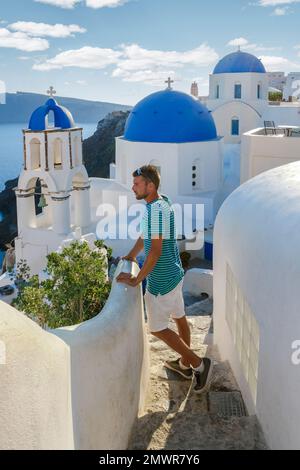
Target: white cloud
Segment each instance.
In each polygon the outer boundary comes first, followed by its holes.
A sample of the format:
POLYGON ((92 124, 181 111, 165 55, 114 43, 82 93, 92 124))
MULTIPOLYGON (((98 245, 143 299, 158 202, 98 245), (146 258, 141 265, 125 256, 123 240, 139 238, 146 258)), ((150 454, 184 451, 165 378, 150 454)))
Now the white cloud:
POLYGON ((158 70, 151 70, 149 69, 130 72, 125 71, 119 68, 118 68, 113 71, 112 76, 115 78, 120 78, 126 82, 141 82, 152 85, 161 87, 169 76, 177 82, 182 80, 180 75, 176 74, 174 70, 164 70, 166 71, 158 70))
POLYGON ((38 36, 40 37, 47 36, 55 38, 64 38, 68 37, 73 36, 73 33, 82 33, 86 32, 86 29, 74 24, 69 25, 57 24, 52 25, 50 24, 31 22, 19 21, 14 23, 13 23, 8 26, 10 29, 28 34, 30 36, 38 36))
POLYGON ((125 81, 132 82, 160 83, 170 75, 177 80, 181 79, 179 75, 175 73, 176 70, 181 69, 185 66, 197 67, 213 65, 218 59, 218 54, 210 47, 206 44, 203 44, 194 49, 182 52, 174 51, 151 50, 142 48, 138 44, 122 45, 119 50, 97 48, 93 47, 86 47, 76 50, 72 50, 63 52, 51 59, 33 66, 34 70, 45 71, 67 67, 74 67, 96 69, 102 69, 112 65, 116 66, 111 76, 120 78, 125 81))
POLYGON ((229 40, 228 46, 232 46, 236 47, 241 46, 245 46, 249 44, 248 40, 242 37, 241 38, 237 38, 230 41, 229 40))
POLYGON ((300 0, 259 0, 259 5, 264 7, 282 5, 287 5, 300 2, 300 0))
POLYGON ((33 70, 46 71, 57 69, 61 69, 65 67, 75 67, 89 69, 95 69, 97 70, 102 69, 112 64, 117 63, 121 55, 121 52, 110 49, 91 47, 86 46, 80 49, 66 51, 59 54, 53 58, 46 61, 43 63, 33 65, 33 70))
POLYGON ((130 0, 86 0, 86 5, 89 7, 96 9, 107 7, 116 7, 121 6, 129 1, 130 0))
POLYGON ((177 68, 183 67, 184 65, 203 66, 207 66, 216 62, 219 58, 217 53, 205 43, 192 50, 182 52, 172 51, 153 50, 145 49, 136 44, 122 45, 123 55, 123 60, 118 64, 121 69, 128 71, 143 70, 156 68, 168 68, 171 66, 177 68))
POLYGON ((51 5, 67 9, 72 9, 78 3, 82 1, 80 0, 35 0, 35 2, 51 5))
POLYGON ((25 33, 21 32, 12 32, 5 28, 0 28, 0 47, 13 48, 20 50, 29 52, 36 51, 40 51, 45 50, 49 48, 49 44, 47 40, 39 38, 34 38, 29 36, 25 33))
POLYGON ((249 50, 253 52, 272 51, 281 50, 281 47, 271 47, 255 44, 257 43, 251 43, 246 39, 242 37, 241 38, 237 38, 230 41, 227 45, 228 46, 232 46, 236 47, 240 46, 243 50, 249 50))
MULTIPOLYGON (((116 7, 121 6, 131 0, 85 0, 86 6, 95 9, 103 8, 108 7, 116 7)), ((67 9, 72 9, 79 3, 84 0, 34 0, 37 2, 62 8, 67 9)))
POLYGON ((300 69, 300 62, 299 64, 292 62, 289 60, 283 57, 277 56, 261 56, 260 58, 266 69, 271 72, 274 71, 279 71, 279 70, 287 72, 298 70, 300 69))
POLYGON ((276 8, 273 13, 274 16, 285 16, 287 14, 288 10, 287 6, 282 8, 276 8))

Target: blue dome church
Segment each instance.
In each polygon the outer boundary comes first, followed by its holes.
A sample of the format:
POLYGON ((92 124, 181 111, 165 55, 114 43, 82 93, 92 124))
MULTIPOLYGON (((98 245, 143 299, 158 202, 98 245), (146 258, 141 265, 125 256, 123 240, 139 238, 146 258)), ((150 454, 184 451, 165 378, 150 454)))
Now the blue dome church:
POLYGON ((172 201, 182 204, 191 202, 204 204, 207 224, 213 223, 217 206, 216 197, 222 183, 222 139, 218 137, 215 123, 211 112, 195 98, 182 92, 173 90, 169 78, 167 89, 153 93, 138 102, 129 115, 123 136, 116 139, 116 165, 112 170, 112 174, 118 182, 129 188, 132 186, 132 173, 138 168, 147 164, 151 164, 157 167, 161 175, 161 192, 169 195, 172 201))
POLYGON ((224 136, 224 143, 236 144, 240 144, 242 134, 254 128, 260 127, 263 123, 263 116, 268 105, 268 76, 265 68, 261 60, 254 55, 239 50, 225 56, 218 62, 210 76, 210 83, 209 98, 207 104, 213 115, 219 135, 224 136))

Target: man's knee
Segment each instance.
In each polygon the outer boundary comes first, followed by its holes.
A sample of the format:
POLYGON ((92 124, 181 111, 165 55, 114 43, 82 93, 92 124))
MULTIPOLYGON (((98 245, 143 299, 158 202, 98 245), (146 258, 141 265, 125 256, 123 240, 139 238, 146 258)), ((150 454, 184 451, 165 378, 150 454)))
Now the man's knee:
POLYGON ((151 332, 151 335, 156 336, 154 337, 160 338, 164 336, 167 331, 167 329, 164 329, 164 330, 157 332, 151 332))

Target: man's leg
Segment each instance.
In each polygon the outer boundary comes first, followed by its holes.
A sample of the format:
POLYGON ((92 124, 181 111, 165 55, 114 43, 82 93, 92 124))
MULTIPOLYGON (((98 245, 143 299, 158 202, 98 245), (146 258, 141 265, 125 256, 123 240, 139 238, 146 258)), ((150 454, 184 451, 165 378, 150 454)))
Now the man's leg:
POLYGON ((179 319, 175 319, 176 324, 178 329, 179 335, 180 337, 189 348, 191 344, 191 336, 190 329, 186 316, 183 317, 179 319))
MULTIPOLYGON (((191 334, 189 325, 186 316, 185 316, 179 319, 175 319, 175 321, 177 325, 179 336, 190 349, 191 343, 191 334)), ((184 358, 182 356, 181 361, 181 363, 186 367, 190 367, 190 364, 185 362, 184 358)))
POLYGON ((192 366, 194 368, 199 368, 203 360, 198 356, 197 356, 183 340, 180 336, 170 329, 166 329, 160 332, 155 332, 151 334, 164 342, 172 349, 181 355, 183 364, 187 364, 192 366))

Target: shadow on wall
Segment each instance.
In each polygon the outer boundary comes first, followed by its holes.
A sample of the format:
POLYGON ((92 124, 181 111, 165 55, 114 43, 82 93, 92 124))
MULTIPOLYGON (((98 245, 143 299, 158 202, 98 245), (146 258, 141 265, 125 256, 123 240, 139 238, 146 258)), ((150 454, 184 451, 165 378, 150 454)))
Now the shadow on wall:
MULTIPOLYGON (((126 449, 132 428, 139 411, 143 408, 147 386, 149 365, 148 347, 144 327, 144 313, 141 288, 131 288, 114 281, 110 296, 104 308, 98 316, 83 324, 46 332, 22 314, 7 304, 0 302, 1 339, 5 342, 7 353, 6 363, 1 366, 1 385, 2 391, 0 401, 0 449, 126 449)), ((139 266, 126 261, 121 261, 117 269, 116 276, 120 270, 137 274, 139 266)))

